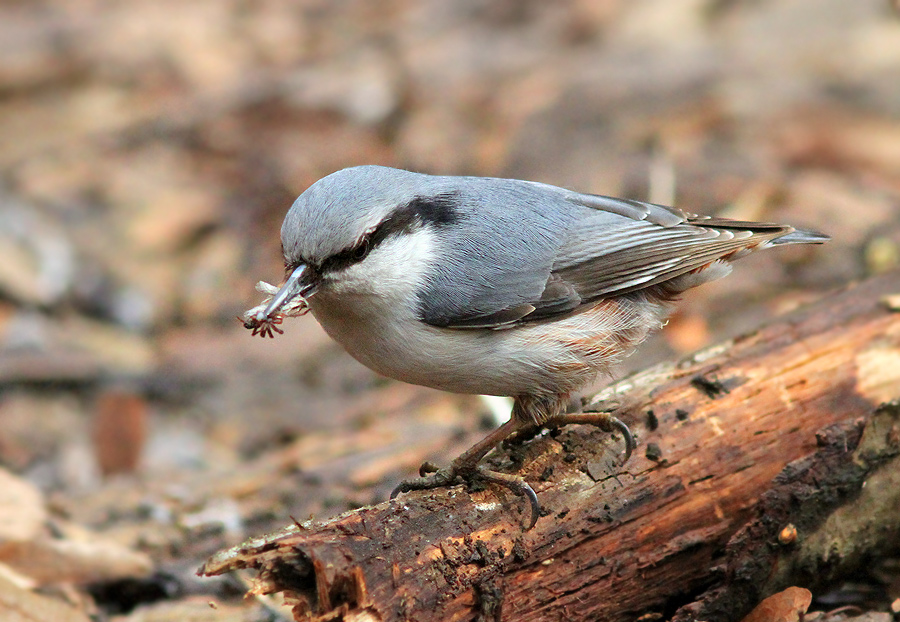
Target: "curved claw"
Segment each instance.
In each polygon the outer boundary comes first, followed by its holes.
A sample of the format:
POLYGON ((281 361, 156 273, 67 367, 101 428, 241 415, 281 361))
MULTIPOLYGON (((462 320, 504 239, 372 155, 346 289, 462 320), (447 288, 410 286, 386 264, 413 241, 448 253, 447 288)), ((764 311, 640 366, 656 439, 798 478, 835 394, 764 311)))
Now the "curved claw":
POLYGON ((423 490, 449 486, 454 484, 459 478, 470 482, 472 478, 477 478, 489 483, 493 483, 503 486, 518 496, 526 497, 529 502, 530 516, 526 531, 532 529, 540 516, 541 510, 536 494, 529 484, 517 476, 492 471, 480 465, 473 470, 460 473, 452 466, 431 473, 425 476, 403 481, 391 492, 390 498, 394 499, 398 494, 418 490, 423 490))
POLYGON ((548 421, 548 425, 559 426, 569 424, 583 424, 594 425, 607 432, 619 431, 623 435, 626 446, 625 456, 622 464, 624 464, 629 460, 637 446, 636 441, 630 429, 624 422, 608 413, 604 412, 596 413, 572 413, 560 415, 548 421))
POLYGON ((632 433, 627 425, 616 417, 609 416, 609 424, 623 434, 626 446, 625 456, 622 462, 623 465, 627 463, 636 448, 636 442, 632 433))
POLYGON ((424 478, 430 474, 438 472, 441 469, 430 461, 425 461, 420 465, 419 470, 419 475, 424 478))
POLYGON ((388 498, 392 500, 395 498, 402 492, 407 492, 403 490, 405 482, 402 482, 396 486, 391 492, 388 498))
POLYGON ((525 530, 528 531, 534 527, 541 513, 541 507, 537 498, 536 494, 530 485, 519 477, 489 470, 483 467, 479 466, 477 470, 477 476, 485 481, 498 484, 508 489, 516 495, 523 496, 528 499, 530 506, 530 517, 529 522, 525 530))

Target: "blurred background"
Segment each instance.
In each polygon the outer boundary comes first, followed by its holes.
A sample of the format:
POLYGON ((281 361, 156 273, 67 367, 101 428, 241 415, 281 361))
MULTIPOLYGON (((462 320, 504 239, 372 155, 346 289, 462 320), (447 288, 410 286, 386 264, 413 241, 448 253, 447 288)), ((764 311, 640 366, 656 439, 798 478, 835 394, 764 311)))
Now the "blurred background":
POLYGON ((363 368, 327 339, 311 317, 288 320, 276 340, 253 339, 234 317, 261 301, 255 281, 281 281, 280 222, 294 198, 315 180, 342 167, 373 162, 432 173, 515 177, 678 206, 690 212, 792 223, 833 235, 827 247, 782 249, 743 259, 731 277, 689 293, 668 327, 627 362, 623 373, 735 335, 850 282, 900 265, 900 12, 888 0, 454 0, 364 2, 360 0, 0 0, 0 480, 0 584, 60 589, 73 612, 117 612, 132 620, 136 604, 178 620, 185 607, 216 620, 269 615, 238 601, 213 612, 190 594, 227 589, 191 579, 198 563, 218 548, 310 516, 319 518, 385 499, 390 489, 424 459, 445 460, 479 436, 491 420, 482 401, 390 382, 363 368), (89 553, 65 558, 71 540, 81 542, 89 553))

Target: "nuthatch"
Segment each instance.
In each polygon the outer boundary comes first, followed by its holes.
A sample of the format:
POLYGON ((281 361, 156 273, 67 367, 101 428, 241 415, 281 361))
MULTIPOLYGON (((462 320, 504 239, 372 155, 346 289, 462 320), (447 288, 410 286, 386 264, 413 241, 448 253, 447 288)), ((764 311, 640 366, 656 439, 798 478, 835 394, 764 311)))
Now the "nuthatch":
POLYGON ((610 368, 662 324, 674 300, 685 290, 729 274, 731 261, 756 249, 785 244, 826 242, 827 236, 782 225, 692 215, 671 207, 576 192, 540 183, 508 179, 425 175, 381 166, 361 166, 338 171, 314 183, 294 202, 283 223, 281 237, 288 278, 268 302, 244 314, 245 326, 270 337, 284 316, 311 311, 327 333, 360 362, 387 377, 457 393, 511 396, 514 402, 511 419, 444 468, 403 483, 393 493, 444 486, 475 477, 505 486, 531 500, 531 528, 540 512, 535 492, 519 477, 489 470, 479 463, 492 448, 513 433, 541 426, 587 423, 624 432, 630 455, 634 442, 625 424, 608 414, 566 413, 570 395, 610 368))

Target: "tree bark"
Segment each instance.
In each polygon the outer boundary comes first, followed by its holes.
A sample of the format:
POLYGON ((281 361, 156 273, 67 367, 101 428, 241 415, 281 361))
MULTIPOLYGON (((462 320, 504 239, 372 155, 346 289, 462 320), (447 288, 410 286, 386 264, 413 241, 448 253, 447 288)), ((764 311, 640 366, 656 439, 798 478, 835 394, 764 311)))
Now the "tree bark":
POLYGON ((900 315, 887 300, 900 291, 900 274, 890 274, 849 288, 745 336, 705 350, 681 362, 657 366, 607 387, 596 398, 618 404, 617 414, 638 437, 638 452, 624 467, 619 464, 620 441, 587 426, 573 426, 494 453, 494 468, 522 475, 536 490, 544 513, 533 530, 525 532, 527 502, 495 486, 473 492, 461 487, 413 493, 324 522, 298 525, 217 554, 200 571, 210 576, 241 568, 256 568, 255 593, 284 592, 298 620, 633 620, 639 617, 720 620, 738 619, 760 599, 794 581, 811 583, 824 576, 815 565, 825 559, 831 574, 856 564, 873 548, 896 542, 900 529, 900 460, 900 408, 878 405, 900 396, 900 315))

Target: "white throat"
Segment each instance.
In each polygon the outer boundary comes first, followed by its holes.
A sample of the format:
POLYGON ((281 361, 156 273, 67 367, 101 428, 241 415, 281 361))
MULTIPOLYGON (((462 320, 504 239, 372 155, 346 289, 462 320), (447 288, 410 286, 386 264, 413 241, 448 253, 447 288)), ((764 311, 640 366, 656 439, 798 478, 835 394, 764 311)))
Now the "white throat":
POLYGON ((381 373, 397 376, 395 365, 407 355, 399 351, 409 340, 409 331, 420 325, 418 318, 418 292, 422 286, 428 266, 434 255, 435 241, 433 232, 427 226, 412 233, 390 237, 376 248, 362 261, 336 274, 333 281, 323 285, 316 294, 309 299, 310 310, 329 335, 338 342, 357 360, 381 373))
MULTIPOLYGON (((428 268, 434 255, 435 241, 433 231, 427 226, 412 232, 388 237, 362 261, 334 274, 323 289, 324 298, 336 300, 343 297, 370 296, 395 304, 414 304, 428 268)), ((319 296, 313 296, 312 303, 319 296)), ((378 304, 375 300, 368 304, 378 304)))

